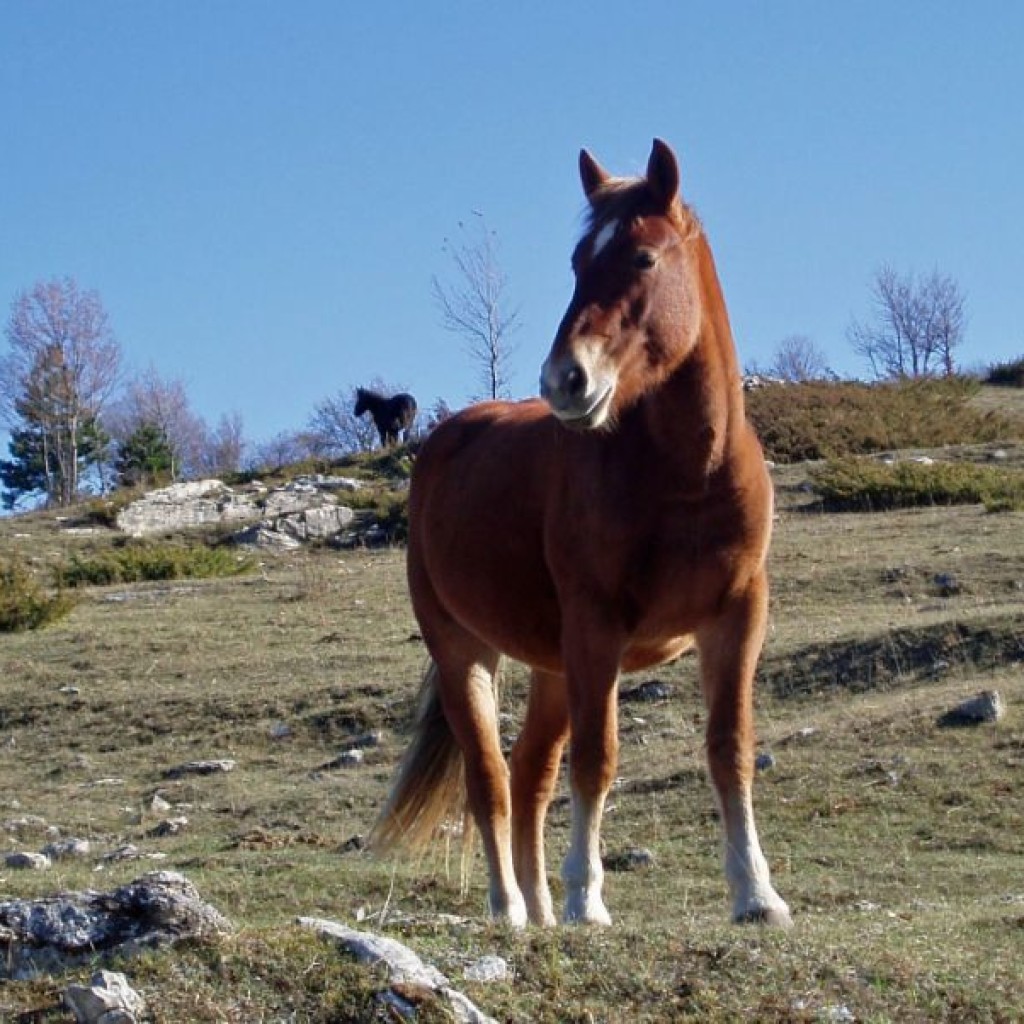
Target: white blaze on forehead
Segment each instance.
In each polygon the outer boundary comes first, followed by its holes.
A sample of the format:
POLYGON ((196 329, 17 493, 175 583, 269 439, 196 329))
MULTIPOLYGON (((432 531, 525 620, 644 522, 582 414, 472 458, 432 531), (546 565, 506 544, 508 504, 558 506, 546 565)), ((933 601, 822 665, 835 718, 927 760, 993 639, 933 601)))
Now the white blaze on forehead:
POLYGON ((619 224, 618 220, 611 220, 604 224, 597 233, 593 241, 592 255, 595 259, 610 242, 614 237, 618 230, 619 224))

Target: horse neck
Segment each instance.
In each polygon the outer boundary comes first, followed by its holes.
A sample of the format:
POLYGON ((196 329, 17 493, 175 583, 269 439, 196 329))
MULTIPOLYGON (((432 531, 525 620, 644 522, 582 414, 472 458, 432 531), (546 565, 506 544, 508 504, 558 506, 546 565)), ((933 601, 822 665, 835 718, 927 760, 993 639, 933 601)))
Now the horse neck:
POLYGON ((702 233, 696 241, 701 302, 701 322, 696 345, 663 385, 642 400, 637 409, 651 447, 663 463, 674 465, 678 473, 687 478, 703 479, 717 470, 740 439, 745 427, 742 382, 727 312, 710 249, 702 233))

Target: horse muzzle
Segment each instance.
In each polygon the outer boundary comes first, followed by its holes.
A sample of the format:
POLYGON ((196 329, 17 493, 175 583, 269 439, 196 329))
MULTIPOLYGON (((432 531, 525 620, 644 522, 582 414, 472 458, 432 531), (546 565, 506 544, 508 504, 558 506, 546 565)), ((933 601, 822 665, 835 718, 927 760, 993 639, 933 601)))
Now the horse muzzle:
POLYGON ((580 359, 570 356, 558 358, 549 357, 542 366, 539 391, 556 417, 567 427, 580 430, 596 429, 604 425, 610 414, 616 381, 615 376, 602 369, 589 351, 584 350, 580 359))

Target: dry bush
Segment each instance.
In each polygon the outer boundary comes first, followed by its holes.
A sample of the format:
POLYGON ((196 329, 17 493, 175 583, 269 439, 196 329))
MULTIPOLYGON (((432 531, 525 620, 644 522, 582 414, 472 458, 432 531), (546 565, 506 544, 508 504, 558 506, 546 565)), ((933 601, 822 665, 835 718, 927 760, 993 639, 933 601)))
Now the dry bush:
POLYGON ((928 448, 954 444, 979 443, 1012 438, 1020 434, 1020 428, 995 412, 981 413, 969 404, 979 384, 962 378, 871 385, 853 382, 817 382, 763 387, 747 394, 747 410, 769 458, 780 463, 847 456, 903 448, 928 448))
POLYGON ((887 464, 865 458, 847 458, 828 462, 825 466, 812 470, 811 481, 826 508, 833 511, 883 511, 892 509, 936 505, 983 504, 992 511, 1004 511, 1024 507, 1024 475, 1018 471, 968 463, 927 463, 902 462, 887 464))
POLYGON ((0 565, 0 633, 35 629, 64 617, 73 608, 73 603, 61 590, 52 596, 46 594, 26 566, 18 558, 12 558, 0 565))
POLYGON ((207 578, 231 576, 249 571, 255 566, 252 558, 225 547, 187 546, 168 544, 131 543, 90 556, 76 553, 56 572, 61 585, 72 587, 173 580, 184 578, 207 578))

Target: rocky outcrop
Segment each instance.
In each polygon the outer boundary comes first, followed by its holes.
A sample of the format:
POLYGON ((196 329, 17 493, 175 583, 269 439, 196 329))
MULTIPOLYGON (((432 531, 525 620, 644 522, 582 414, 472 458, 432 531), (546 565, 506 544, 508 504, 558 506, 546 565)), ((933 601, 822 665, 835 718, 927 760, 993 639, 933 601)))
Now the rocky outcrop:
POLYGON ((261 517, 262 513, 257 505, 258 491, 237 493, 219 480, 209 479, 195 482, 179 483, 150 492, 127 506, 118 513, 116 521, 119 529, 135 537, 189 528, 241 522, 261 517))
POLYGON ((272 548, 292 548, 306 541, 331 539, 349 527, 354 519, 354 511, 339 502, 338 492, 359 490, 359 480, 342 477, 315 475, 298 478, 280 487, 268 488, 257 481, 234 489, 216 479, 175 484, 146 494, 119 511, 116 521, 119 529, 135 538, 199 527, 249 525, 235 536, 239 542, 272 548))
POLYGON ((202 900, 191 881, 176 872, 152 872, 109 893, 90 891, 63 894, 36 900, 12 900, 0 902, 0 978, 24 979, 113 952, 123 955, 141 949, 186 939, 229 933, 234 927, 213 907, 202 900))

